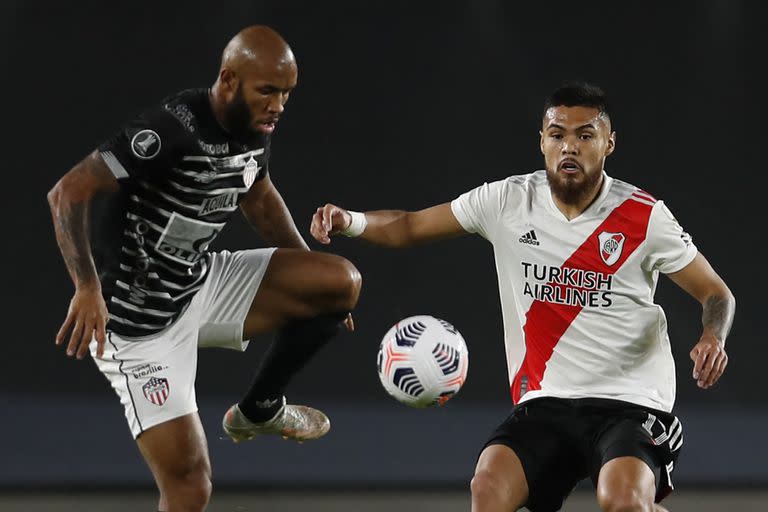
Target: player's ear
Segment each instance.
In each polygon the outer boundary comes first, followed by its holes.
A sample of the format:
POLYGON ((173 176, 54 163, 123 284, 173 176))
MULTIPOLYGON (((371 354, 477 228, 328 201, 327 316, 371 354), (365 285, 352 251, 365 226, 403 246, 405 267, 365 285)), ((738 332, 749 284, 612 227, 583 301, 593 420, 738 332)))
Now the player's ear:
POLYGON ((544 138, 543 131, 540 130, 539 132, 540 138, 540 150, 543 156, 544 154, 544 138))
POLYGON ((615 148, 616 138, 616 134, 615 132, 611 132, 608 139, 608 144, 606 149, 605 156, 608 156, 613 153, 613 152, 615 148))
POLYGON ((219 76, 219 81, 225 93, 233 94, 237 90, 239 82, 239 78, 236 73, 232 70, 227 68, 221 68, 219 76))

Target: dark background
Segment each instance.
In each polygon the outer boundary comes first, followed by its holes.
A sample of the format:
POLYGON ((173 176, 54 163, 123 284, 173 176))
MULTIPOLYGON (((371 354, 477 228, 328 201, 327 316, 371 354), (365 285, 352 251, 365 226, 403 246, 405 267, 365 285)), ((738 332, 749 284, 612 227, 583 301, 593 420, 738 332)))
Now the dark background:
MULTIPOLYGON (((0 359, 0 394, 62 405, 72 398, 109 401, 108 414, 120 418, 121 410, 108 386, 91 361, 71 361, 52 343, 73 290, 56 245, 45 194, 66 171, 128 119, 178 89, 210 86, 216 77, 221 49, 246 24, 268 24, 280 32, 292 47, 299 63, 299 81, 273 140, 271 174, 306 239, 313 209, 329 201, 355 210, 422 208, 447 201, 484 182, 541 168, 538 133, 544 97, 566 79, 584 79, 602 86, 609 95, 618 148, 605 167, 610 175, 642 187, 667 204, 735 294, 739 306, 727 346, 731 364, 717 387, 699 391, 692 379, 688 353, 700 334, 700 305, 662 276, 656 298, 667 313, 678 378, 678 405, 718 416, 736 408, 748 415, 767 405, 764 365, 768 355, 760 316, 766 281, 761 249, 765 160, 764 88, 759 89, 755 70, 765 64, 765 44, 757 29, 760 1, 525 3, 498 0, 351 2, 340 1, 60 3, 13 0, 0 3, 0 57, 2 65, 3 236, 3 355, 0 359)), ((340 403, 400 414, 405 410, 382 392, 374 367, 380 337, 401 317, 424 313, 450 320, 463 333, 470 351, 469 378, 463 390, 446 408, 486 407, 501 414, 510 405, 495 271, 490 245, 477 236, 396 251, 339 237, 329 248, 311 241, 311 248, 345 255, 360 268, 364 282, 353 334, 343 334, 292 382, 289 399, 340 403)), ((217 415, 244 392, 265 340, 256 340, 245 355, 216 350, 201 352, 196 393, 202 399, 222 396, 217 415)), ((218 238, 215 247, 234 249, 263 246, 238 215, 218 238)), ((110 438, 127 437, 127 430, 108 432, 110 438)))

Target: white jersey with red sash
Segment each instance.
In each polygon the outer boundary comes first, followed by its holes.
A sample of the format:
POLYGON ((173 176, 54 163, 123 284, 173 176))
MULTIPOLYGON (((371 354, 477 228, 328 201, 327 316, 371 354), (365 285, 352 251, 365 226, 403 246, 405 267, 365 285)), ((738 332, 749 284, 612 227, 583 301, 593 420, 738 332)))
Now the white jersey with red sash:
POLYGON ((595 397, 621 400, 670 412, 675 400, 675 371, 663 309, 653 301, 659 273, 676 273, 692 261, 698 250, 664 204, 636 186, 605 176, 599 197, 579 216, 570 221, 556 208, 544 170, 485 184, 458 197, 451 203, 452 211, 465 230, 484 236, 494 247, 504 325, 510 389, 514 403, 545 396, 565 398, 595 397))

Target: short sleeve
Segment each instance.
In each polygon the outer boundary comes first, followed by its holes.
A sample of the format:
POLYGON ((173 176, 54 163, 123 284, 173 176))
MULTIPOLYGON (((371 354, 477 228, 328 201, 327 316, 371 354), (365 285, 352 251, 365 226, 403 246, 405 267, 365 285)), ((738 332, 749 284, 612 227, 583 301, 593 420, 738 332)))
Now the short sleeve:
POLYGON ((495 233, 499 222, 505 199, 506 185, 506 179, 490 183, 486 183, 461 195, 451 202, 451 208, 457 220, 467 232, 476 233, 491 241, 495 233))
POLYGON ((662 201, 657 201, 651 213, 648 229, 648 253, 644 263, 646 270, 651 271, 657 271, 667 274, 679 271, 689 264, 695 257, 698 251, 689 234, 685 232, 671 212, 662 201))
POLYGON ((100 154, 116 178, 121 181, 130 178, 140 178, 155 173, 164 172, 174 166, 181 156, 181 149, 188 137, 186 130, 174 116, 161 106, 143 113, 138 117, 124 126, 114 135, 98 147, 100 154))

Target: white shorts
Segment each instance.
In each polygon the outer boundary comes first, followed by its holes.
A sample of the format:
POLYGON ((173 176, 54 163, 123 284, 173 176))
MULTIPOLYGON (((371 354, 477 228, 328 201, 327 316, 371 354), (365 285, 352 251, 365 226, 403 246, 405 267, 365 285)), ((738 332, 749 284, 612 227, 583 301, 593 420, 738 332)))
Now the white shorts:
POLYGON ((197 407, 194 386, 196 375, 198 347, 221 347, 244 351, 249 342, 243 339, 243 323, 276 248, 268 248, 233 252, 225 251, 212 254, 210 267, 204 283, 186 309, 172 325, 160 333, 140 338, 121 338, 118 334, 108 331, 103 358, 96 358, 96 342, 90 345, 91 354, 99 369, 111 383, 125 409, 125 415, 134 438, 153 426, 196 411, 197 407))

